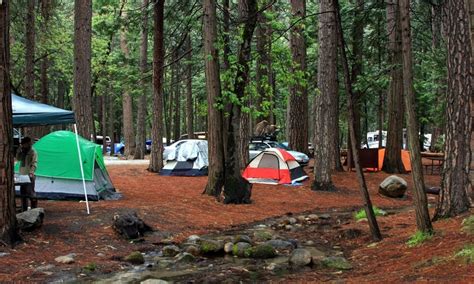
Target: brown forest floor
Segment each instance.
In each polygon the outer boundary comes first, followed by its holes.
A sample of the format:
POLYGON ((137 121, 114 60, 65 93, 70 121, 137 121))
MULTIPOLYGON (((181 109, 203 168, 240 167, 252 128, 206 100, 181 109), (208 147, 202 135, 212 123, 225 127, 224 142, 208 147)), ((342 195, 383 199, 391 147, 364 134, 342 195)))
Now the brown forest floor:
MULTIPOLYGON (((119 270, 121 265, 116 259, 137 250, 144 251, 153 250, 162 237, 169 233, 178 242, 190 235, 214 232, 291 212, 296 213, 305 211, 360 208, 361 204, 355 173, 334 173, 333 180, 338 188, 336 192, 311 192, 309 180, 299 187, 255 185, 252 194, 253 203, 248 205, 224 205, 201 193, 206 183, 206 177, 164 177, 146 171, 146 166, 110 166, 109 172, 116 187, 125 197, 117 201, 103 201, 91 203, 91 215, 86 215, 84 203, 69 201, 40 201, 38 205, 46 210, 44 225, 36 231, 23 234, 25 241, 13 249, 0 249, 11 254, 0 258, 0 281, 47 281, 49 276, 35 270, 37 266, 53 264, 62 270, 77 270, 94 261, 102 274, 119 270), (116 236, 111 227, 113 215, 134 209, 150 225, 164 234, 148 235, 142 243, 132 244, 116 236), (77 253, 76 263, 69 265, 56 264, 53 258, 70 253, 77 253), (101 257, 98 253, 106 255, 101 257)), ((466 243, 474 241, 473 237, 459 232, 460 218, 441 221, 435 224, 436 236, 420 248, 408 249, 404 243, 415 230, 413 210, 381 218, 381 228, 385 239, 375 247, 365 247, 371 241, 366 237, 357 239, 350 243, 352 254, 351 260, 357 268, 345 275, 353 282, 368 281, 400 281, 424 279, 474 281, 474 269, 469 265, 447 261, 450 265, 437 266, 423 265, 423 261, 439 256, 451 255, 466 243)), ((374 205, 383 208, 405 207, 412 205, 412 193, 404 201, 385 198, 377 194, 378 184, 389 175, 381 172, 365 174, 374 205)), ((311 272, 297 276, 287 276, 289 281, 304 281, 321 279, 311 272)), ((440 177, 426 175, 426 186, 438 186, 440 177)), ((369 231, 366 224, 352 222, 351 225, 369 231)), ((411 187, 411 176, 401 175, 406 179, 411 187)))

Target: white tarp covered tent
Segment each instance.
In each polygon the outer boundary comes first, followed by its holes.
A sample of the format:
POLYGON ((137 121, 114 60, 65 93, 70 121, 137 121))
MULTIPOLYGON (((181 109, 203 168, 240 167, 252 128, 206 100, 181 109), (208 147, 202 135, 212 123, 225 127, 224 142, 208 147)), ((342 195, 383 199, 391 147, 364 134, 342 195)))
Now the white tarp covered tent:
POLYGON ((193 140, 185 140, 173 147, 165 151, 165 158, 166 164, 160 172, 160 175, 177 176, 200 176, 207 175, 208 169, 208 143, 204 140, 193 140))

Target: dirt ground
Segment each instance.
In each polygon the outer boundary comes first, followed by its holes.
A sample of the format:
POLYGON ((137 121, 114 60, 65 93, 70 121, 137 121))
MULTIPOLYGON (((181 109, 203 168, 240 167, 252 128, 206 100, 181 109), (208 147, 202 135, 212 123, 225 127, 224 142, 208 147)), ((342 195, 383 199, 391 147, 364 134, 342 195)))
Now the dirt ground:
MULTIPOLYGON (((165 177, 147 172, 145 165, 115 166, 108 167, 114 186, 125 196, 120 200, 91 202, 91 215, 86 214, 84 203, 72 201, 40 201, 39 206, 45 208, 45 219, 42 228, 30 233, 23 233, 24 242, 12 249, 0 248, 0 252, 10 253, 0 258, 0 282, 11 281, 33 281, 40 282, 54 279, 55 275, 49 275, 39 271, 37 267, 54 264, 56 271, 70 271, 81 273, 81 268, 92 262, 96 263, 99 273, 112 273, 121 269, 122 263, 117 260, 133 251, 152 251, 164 237, 178 242, 193 234, 213 233, 260 220, 285 214, 313 211, 356 210, 362 206, 355 173, 337 173, 332 177, 338 190, 334 192, 314 192, 310 190, 310 181, 306 181, 303 186, 286 186, 254 185, 252 193, 252 205, 224 205, 207 196, 201 194, 206 183, 207 177, 165 177), (136 211, 140 217, 157 231, 138 244, 120 239, 111 228, 113 215, 132 210, 136 211), (76 263, 68 265, 55 263, 54 258, 76 252, 76 263)), ((409 210, 402 213, 381 218, 380 225, 385 239, 375 247, 366 247, 370 243, 367 224, 353 222, 347 226, 357 227, 367 232, 365 236, 344 244, 343 247, 351 252, 351 260, 357 268, 343 276, 352 281, 403 281, 429 279, 445 281, 456 280, 474 281, 472 265, 458 263, 453 260, 446 260, 447 265, 428 265, 424 263, 434 257, 451 255, 466 243, 472 243, 474 238, 459 232, 461 218, 440 221, 435 224, 436 236, 420 248, 408 249, 404 243, 415 231, 414 211, 409 210)), ((365 174, 374 205, 383 209, 408 207, 412 205, 412 195, 409 191, 407 199, 397 200, 382 197, 377 192, 378 184, 388 175, 382 172, 365 174)), ((287 277, 288 281, 328 280, 332 278, 320 278, 315 271, 287 277)), ((426 175, 426 186, 439 186, 439 176, 426 175)), ((400 175, 406 179, 411 187, 411 176, 400 175)))

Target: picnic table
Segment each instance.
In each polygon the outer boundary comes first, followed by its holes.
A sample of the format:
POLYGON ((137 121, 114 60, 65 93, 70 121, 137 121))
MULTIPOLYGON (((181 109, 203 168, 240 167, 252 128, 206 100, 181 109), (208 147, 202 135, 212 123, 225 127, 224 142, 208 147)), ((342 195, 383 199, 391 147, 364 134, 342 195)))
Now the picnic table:
POLYGON ((434 169, 437 168, 439 173, 441 173, 441 170, 443 166, 444 160, 444 153, 443 153, 422 152, 421 153, 421 158, 429 161, 428 164, 423 164, 425 171, 426 175, 428 172, 430 168, 431 170, 431 175, 435 174, 434 173, 434 169))

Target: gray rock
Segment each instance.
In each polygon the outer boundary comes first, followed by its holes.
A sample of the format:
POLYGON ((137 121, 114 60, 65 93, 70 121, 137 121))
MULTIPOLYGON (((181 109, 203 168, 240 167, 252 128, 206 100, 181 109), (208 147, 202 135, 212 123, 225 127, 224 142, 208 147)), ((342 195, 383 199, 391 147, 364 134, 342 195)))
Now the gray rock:
POLYGON ((252 246, 248 243, 244 242, 240 242, 235 244, 234 243, 232 250, 233 255, 241 257, 245 257, 246 256, 245 253, 246 249, 250 248, 252 246))
POLYGON ((122 214, 118 214, 113 217, 113 223, 112 228, 121 236, 126 239, 137 239, 143 236, 147 232, 152 231, 151 227, 146 224, 143 220, 139 218, 136 212, 129 212, 122 214))
POLYGON ((219 241, 202 239, 200 241, 200 250, 201 254, 215 254, 223 251, 224 247, 224 246, 223 242, 219 241))
POLYGON ((285 225, 284 229, 285 227, 285 230, 289 231, 293 230, 294 227, 291 225, 285 225))
POLYGON ((234 244, 231 242, 227 242, 226 244, 225 242, 224 248, 224 252, 229 254, 233 252, 233 248, 234 244))
POLYGON ((315 221, 319 219, 319 216, 316 214, 310 214, 309 216, 308 214, 308 219, 312 221, 315 221))
POLYGON ((314 241, 310 240, 309 240, 305 242, 305 245, 310 246, 314 245, 314 241))
POLYGON ((139 284, 167 284, 170 282, 159 279, 148 279, 144 281, 139 282, 141 283, 139 284))
POLYGON ((326 220, 331 218, 331 215, 327 214, 321 214, 320 216, 319 214, 319 219, 321 219, 326 220))
POLYGON ((35 268, 35 271, 42 272, 44 272, 52 269, 55 268, 55 265, 51 264, 46 264, 48 265, 42 265, 35 268))
POLYGON ((297 223, 297 219, 292 217, 290 218, 288 218, 289 225, 290 224, 296 224, 297 223))
POLYGON ((103 253, 98 253, 97 256, 101 257, 105 257, 105 254, 103 253))
POLYGON ((306 216, 302 215, 301 215, 297 217, 297 220, 302 223, 304 223, 306 220, 306 216))
POLYGON ((192 245, 185 247, 185 252, 189 253, 195 256, 199 255, 199 250, 196 246, 192 245))
POLYGON ((190 236, 189 236, 186 242, 192 244, 196 244, 201 238, 197 235, 192 235, 190 236))
POLYGON ((399 198, 404 196, 406 192, 408 186, 406 181, 402 178, 395 175, 392 175, 388 177, 379 185, 379 193, 385 196, 393 198, 399 198))
POLYGON ((25 231, 30 231, 35 229, 36 228, 41 227, 44 217, 44 209, 42 208, 36 208, 20 213, 16 214, 18 228, 25 231))
POLYGON ((72 253, 64 256, 60 256, 56 258, 55 259, 56 262, 64 264, 70 264, 75 262, 75 259, 74 259, 76 255, 75 253, 72 253))
POLYGON ((180 253, 180 248, 175 245, 168 245, 164 247, 163 248, 162 250, 163 256, 168 257, 173 257, 180 253))
POLYGON ((174 261, 173 260, 165 259, 158 257, 157 256, 154 260, 158 267, 162 269, 167 268, 173 265, 174 263, 174 261))
POLYGON ((323 266, 340 270, 348 270, 352 269, 352 266, 348 260, 343 257, 339 256, 333 256, 329 257, 323 258, 321 262, 323 266))
POLYGON ((269 245, 276 249, 277 250, 291 250, 295 248, 295 247, 291 242, 282 240, 270 240, 264 243, 268 245, 269 245))
POLYGON ((10 254, 5 252, 0 252, 0 257, 8 256, 10 254))
POLYGON ((235 243, 244 242, 252 244, 250 243, 252 243, 251 238, 247 235, 237 235, 236 237, 235 235, 234 241, 235 243))
POLYGON ((184 252, 179 254, 175 256, 177 264, 178 263, 187 263, 194 262, 196 257, 191 254, 186 252, 184 252))
POLYGON ((313 263, 314 263, 318 260, 321 260, 325 258, 326 256, 326 254, 325 253, 321 251, 316 248, 312 247, 307 247, 306 250, 310 252, 313 263))
POLYGON ((312 260, 311 252, 309 250, 305 249, 295 249, 292 253, 289 259, 289 264, 295 266, 305 266, 310 264, 312 260))

